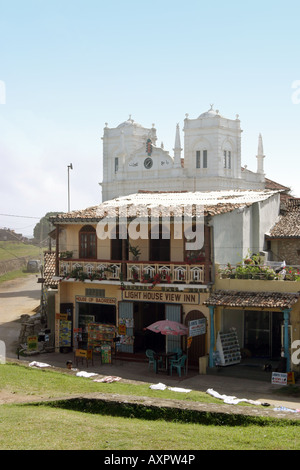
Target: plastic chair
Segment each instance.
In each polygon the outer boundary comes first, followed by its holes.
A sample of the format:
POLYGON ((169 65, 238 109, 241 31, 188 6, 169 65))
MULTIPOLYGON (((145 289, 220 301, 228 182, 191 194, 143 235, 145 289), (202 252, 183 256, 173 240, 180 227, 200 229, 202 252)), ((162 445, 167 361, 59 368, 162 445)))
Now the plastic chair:
POLYGON ((146 356, 148 357, 149 361, 149 370, 152 364, 155 372, 157 372, 157 363, 158 361, 160 365, 161 361, 162 363, 161 359, 157 360, 155 357, 155 351, 151 350, 152 349, 147 349, 146 352, 146 356))
POLYGON ((175 353, 176 353, 176 357, 173 358, 169 361, 172 362, 174 360, 178 360, 182 355, 182 349, 179 347, 177 347, 171 350, 173 351, 170 352, 175 353))
POLYGON ((184 355, 177 360, 172 360, 170 363, 170 373, 172 376, 172 371, 173 367, 176 368, 179 375, 180 378, 181 376, 181 369, 183 369, 185 374, 187 373, 186 366, 186 361, 187 357, 188 356, 184 355))

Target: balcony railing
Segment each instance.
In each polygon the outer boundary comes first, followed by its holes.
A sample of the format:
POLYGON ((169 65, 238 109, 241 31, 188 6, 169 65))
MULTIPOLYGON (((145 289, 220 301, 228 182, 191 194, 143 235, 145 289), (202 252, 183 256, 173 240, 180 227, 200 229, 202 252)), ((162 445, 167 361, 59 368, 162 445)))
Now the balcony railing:
POLYGON ((221 279, 242 279, 265 280, 277 280, 296 281, 300 281, 300 266, 286 266, 281 262, 267 262, 264 264, 255 264, 253 263, 249 264, 245 262, 236 265, 232 265, 229 263, 226 265, 219 265, 217 272, 217 276, 221 279))
POLYGON ((141 262, 125 261, 126 270, 123 270, 122 262, 118 261, 86 260, 62 259, 59 262, 59 276, 68 279, 99 281, 103 280, 118 281, 124 281, 146 283, 153 283, 157 284, 161 283, 174 284, 204 284, 206 279, 210 279, 210 266, 208 276, 205 276, 205 264, 174 263, 152 262, 141 262))

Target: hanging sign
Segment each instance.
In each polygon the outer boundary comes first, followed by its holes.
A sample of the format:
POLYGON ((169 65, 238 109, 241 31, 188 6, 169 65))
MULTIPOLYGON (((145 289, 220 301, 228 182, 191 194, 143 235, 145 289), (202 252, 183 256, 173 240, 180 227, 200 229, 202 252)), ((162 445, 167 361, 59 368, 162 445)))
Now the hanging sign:
POLYGON ((119 335, 126 335, 126 324, 119 324, 118 329, 119 335))
POLYGON ((189 321, 189 335, 192 336, 196 336, 201 335, 206 333, 206 325, 207 323, 206 318, 200 318, 202 319, 198 319, 189 321))

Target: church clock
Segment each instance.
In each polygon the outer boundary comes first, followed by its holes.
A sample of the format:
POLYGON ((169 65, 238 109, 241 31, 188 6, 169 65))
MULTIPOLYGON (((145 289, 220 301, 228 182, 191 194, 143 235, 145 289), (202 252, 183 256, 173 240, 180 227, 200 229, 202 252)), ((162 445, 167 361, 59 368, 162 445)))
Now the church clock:
POLYGON ((153 164, 153 160, 149 157, 144 160, 144 165, 146 169, 150 169, 151 168, 153 164))

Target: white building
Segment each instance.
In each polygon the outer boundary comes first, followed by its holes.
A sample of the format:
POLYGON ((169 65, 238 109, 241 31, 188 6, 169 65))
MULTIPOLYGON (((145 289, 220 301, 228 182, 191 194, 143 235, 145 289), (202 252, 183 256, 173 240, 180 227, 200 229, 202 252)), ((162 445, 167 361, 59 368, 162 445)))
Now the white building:
POLYGON ((259 138, 257 160, 257 173, 241 168, 241 136, 242 132, 238 115, 234 120, 223 117, 212 108, 195 119, 190 119, 187 114, 183 126, 184 138, 184 153, 181 147, 180 127, 177 123, 175 138, 175 143, 172 155, 162 147, 157 146, 157 139, 156 130, 153 123, 152 128, 145 128, 130 118, 115 128, 109 128, 107 124, 104 129, 103 142, 103 170, 102 197, 103 201, 134 193, 140 190, 155 191, 207 191, 237 189, 253 189, 260 190, 265 188, 265 181, 263 165, 263 148, 261 134, 259 138))

